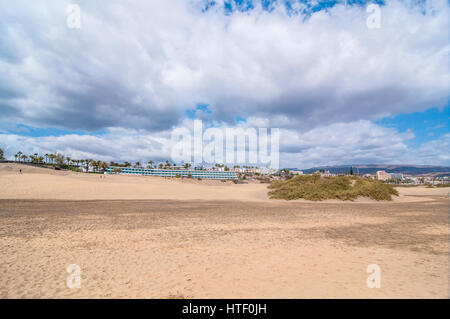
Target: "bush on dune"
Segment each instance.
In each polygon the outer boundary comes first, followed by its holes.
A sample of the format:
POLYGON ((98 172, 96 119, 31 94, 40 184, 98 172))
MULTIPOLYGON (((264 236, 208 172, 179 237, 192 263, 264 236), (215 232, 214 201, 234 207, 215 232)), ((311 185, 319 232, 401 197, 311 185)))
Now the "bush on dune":
POLYGON ((391 185, 385 184, 379 181, 363 178, 345 176, 329 177, 322 177, 316 173, 312 175, 298 176, 288 180, 274 181, 269 185, 269 189, 273 189, 269 193, 270 198, 290 200, 300 199, 319 201, 327 199, 354 200, 361 196, 370 198, 376 200, 392 200, 392 195, 398 195, 398 192, 391 185))

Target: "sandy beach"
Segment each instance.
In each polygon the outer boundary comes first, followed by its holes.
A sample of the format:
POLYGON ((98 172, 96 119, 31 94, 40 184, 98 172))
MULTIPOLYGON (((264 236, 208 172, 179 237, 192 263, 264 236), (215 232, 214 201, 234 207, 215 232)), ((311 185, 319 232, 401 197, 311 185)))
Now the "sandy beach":
MULTIPOLYGON (((275 200, 269 200, 267 188, 268 184, 262 184, 258 182, 253 182, 246 184, 235 184, 231 181, 184 179, 145 176, 109 175, 93 174, 86 174, 69 171, 58 171, 25 165, 11 164, 0 164, 0 177, 2 182, 0 195, 0 199, 47 199, 70 200, 135 200, 158 199, 181 200, 222 200, 271 202, 275 200), (19 175, 19 167, 23 173, 19 175)), ((431 200, 431 196, 448 197, 449 188, 428 188, 423 187, 398 187, 400 196, 393 198, 393 202, 410 202, 431 200)), ((354 202, 375 203, 381 203, 370 199, 360 198, 354 202)), ((325 203, 341 203, 337 200, 326 200, 325 203)), ((311 202, 304 200, 297 200, 294 202, 311 202)))
POLYGON ((236 185, 231 182, 183 180, 135 176, 108 176, 104 179, 97 175, 45 169, 13 164, 0 164, 0 298, 449 298, 449 188, 399 187, 400 196, 391 202, 379 202, 363 199, 352 202, 325 201, 321 202, 268 200, 266 184, 253 183, 236 185), (81 268, 81 288, 66 287, 67 267, 72 263, 81 268), (381 288, 367 288, 367 267, 375 263, 381 268, 381 288), (20 166, 24 174, 17 173, 20 166))

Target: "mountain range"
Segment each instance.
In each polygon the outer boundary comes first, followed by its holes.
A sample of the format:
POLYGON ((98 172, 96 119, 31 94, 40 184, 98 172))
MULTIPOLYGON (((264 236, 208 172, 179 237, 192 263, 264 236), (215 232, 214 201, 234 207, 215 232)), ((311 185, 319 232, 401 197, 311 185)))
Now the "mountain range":
POLYGON ((334 174, 341 173, 346 172, 346 173, 350 172, 350 167, 353 167, 353 172, 361 174, 375 174, 378 170, 383 170, 389 173, 400 173, 412 175, 421 175, 444 176, 450 176, 450 167, 446 166, 417 165, 404 164, 355 164, 351 165, 346 165, 328 166, 314 167, 306 169, 301 169, 305 174, 309 174, 319 170, 327 170, 334 174))

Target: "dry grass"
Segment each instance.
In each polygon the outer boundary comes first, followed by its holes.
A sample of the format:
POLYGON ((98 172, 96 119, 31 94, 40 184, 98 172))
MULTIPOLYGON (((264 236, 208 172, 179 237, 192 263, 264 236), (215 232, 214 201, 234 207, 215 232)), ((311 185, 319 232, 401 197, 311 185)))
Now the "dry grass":
POLYGON ((399 195, 397 191, 391 185, 385 184, 379 181, 363 178, 345 176, 329 177, 322 177, 317 174, 303 176, 297 176, 289 180, 277 181, 272 182, 269 187, 272 191, 269 192, 269 198, 290 200, 303 199, 317 201, 329 199, 349 200, 353 201, 359 197, 367 197, 376 200, 392 200, 392 195, 399 195))

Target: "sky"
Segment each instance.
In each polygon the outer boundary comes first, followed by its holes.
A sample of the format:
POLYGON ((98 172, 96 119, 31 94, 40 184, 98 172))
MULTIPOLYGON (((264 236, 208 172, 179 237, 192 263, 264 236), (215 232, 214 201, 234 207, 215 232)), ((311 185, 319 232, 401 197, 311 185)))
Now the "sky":
POLYGON ((259 1, 241 0, 231 1, 175 0, 132 1, 62 0, 14 1, 0 0, 0 147, 11 160, 18 151, 28 154, 62 153, 72 158, 146 162, 170 159, 174 142, 170 136, 176 128, 192 129, 194 120, 201 119, 205 127, 280 128, 279 166, 305 168, 327 165, 365 164, 393 164, 450 165, 449 40, 449 2, 445 0, 416 1, 259 1), (367 21, 371 13, 366 10, 371 3, 379 3, 380 28, 369 28, 367 21), (67 22, 73 12, 67 9, 74 2, 80 7, 80 28, 73 28, 67 22))

